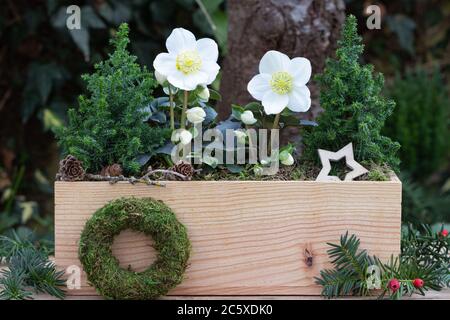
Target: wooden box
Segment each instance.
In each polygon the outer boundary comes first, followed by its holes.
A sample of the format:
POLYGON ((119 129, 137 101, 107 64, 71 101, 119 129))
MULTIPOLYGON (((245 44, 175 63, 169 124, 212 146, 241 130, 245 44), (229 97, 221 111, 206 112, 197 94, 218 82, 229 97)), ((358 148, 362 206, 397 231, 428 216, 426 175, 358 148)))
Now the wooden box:
MULTIPOLYGON (((329 266, 326 252, 329 247, 326 242, 338 242, 340 235, 348 231, 361 237, 361 245, 374 255, 386 259, 400 251, 401 207, 401 183, 397 178, 383 182, 358 181, 354 182, 272 181, 214 181, 166 182, 166 187, 153 187, 123 183, 112 185, 107 182, 55 182, 55 257, 57 265, 62 268, 72 265, 81 266, 78 257, 78 241, 86 220, 98 209, 110 201, 122 197, 151 197, 163 201, 172 208, 181 222, 186 225, 192 246, 190 264, 185 274, 185 280, 169 294, 172 295, 315 295, 320 293, 320 287, 314 284, 314 277, 318 275, 320 270, 329 266), (304 257, 305 248, 309 248, 312 253, 312 265, 308 266, 304 257)), ((133 270, 141 271, 153 261, 155 252, 151 246, 151 241, 142 234, 125 231, 114 241, 113 252, 125 269, 130 265, 133 270)), ((69 295, 95 295, 95 290, 86 283, 86 275, 82 272, 81 289, 68 291, 69 295)))

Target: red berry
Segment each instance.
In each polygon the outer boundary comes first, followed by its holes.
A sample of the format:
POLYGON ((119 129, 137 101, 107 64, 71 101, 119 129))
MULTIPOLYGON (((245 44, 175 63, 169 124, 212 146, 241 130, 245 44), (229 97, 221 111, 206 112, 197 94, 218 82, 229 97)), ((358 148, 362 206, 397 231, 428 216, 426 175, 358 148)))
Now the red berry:
POLYGON ((424 284, 424 281, 422 279, 418 278, 417 278, 413 280, 413 285, 417 288, 422 288, 424 284))
POLYGON ((441 233, 440 231, 440 235, 444 237, 447 237, 449 233, 450 232, 446 229, 443 229, 441 233))
POLYGON ((395 279, 391 279, 388 284, 388 288, 392 291, 395 292, 400 289, 400 283, 397 279, 393 278, 395 279))

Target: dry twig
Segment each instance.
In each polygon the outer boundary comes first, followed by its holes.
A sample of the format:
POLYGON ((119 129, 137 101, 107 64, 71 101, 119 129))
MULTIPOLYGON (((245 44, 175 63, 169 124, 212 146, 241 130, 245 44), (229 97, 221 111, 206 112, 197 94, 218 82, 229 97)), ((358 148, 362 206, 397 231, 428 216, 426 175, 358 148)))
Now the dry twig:
POLYGON ((109 176, 96 175, 92 174, 86 174, 86 178, 87 180, 98 181, 108 181, 112 184, 114 184, 121 181, 125 181, 131 183, 131 184, 142 183, 149 185, 162 187, 166 186, 163 183, 149 179, 150 178, 146 175, 140 178, 133 177, 125 177, 122 175, 113 177, 109 176))

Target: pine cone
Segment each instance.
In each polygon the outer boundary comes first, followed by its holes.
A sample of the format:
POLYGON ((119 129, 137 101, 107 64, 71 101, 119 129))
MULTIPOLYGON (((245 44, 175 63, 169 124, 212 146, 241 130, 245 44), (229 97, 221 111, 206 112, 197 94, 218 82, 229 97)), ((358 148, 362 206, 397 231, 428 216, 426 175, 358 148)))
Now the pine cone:
POLYGON ((85 175, 85 171, 82 166, 82 162, 72 155, 68 155, 65 159, 61 160, 59 164, 59 170, 57 175, 57 179, 64 181, 80 181, 84 179, 85 175))
POLYGON ((122 175, 123 173, 122 167, 118 164, 116 163, 105 167, 102 169, 100 174, 103 176, 107 176, 114 177, 122 175))
POLYGON ((173 166, 168 170, 170 170, 181 174, 187 177, 188 180, 190 180, 194 174, 195 172, 194 167, 188 162, 186 162, 182 160, 180 160, 173 166))

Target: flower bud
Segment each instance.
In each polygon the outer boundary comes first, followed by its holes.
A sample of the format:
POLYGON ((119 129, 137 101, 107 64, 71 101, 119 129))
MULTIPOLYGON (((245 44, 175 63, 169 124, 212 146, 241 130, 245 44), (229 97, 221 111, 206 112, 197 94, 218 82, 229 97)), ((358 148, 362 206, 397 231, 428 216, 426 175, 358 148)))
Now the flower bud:
POLYGON ((241 115, 241 120, 244 124, 248 125, 252 125, 257 122, 257 121, 254 116, 252 111, 248 110, 245 110, 241 115))
POLYGON ((208 101, 210 97, 210 93, 208 88, 206 86, 204 87, 203 87, 201 91, 199 91, 197 95, 202 101, 206 102, 208 101))
POLYGON ((192 133, 186 130, 182 130, 180 134, 180 141, 182 145, 186 145, 190 143, 192 139, 192 133))
POLYGON ((186 145, 190 143, 192 139, 192 133, 187 130, 183 129, 177 129, 179 130, 175 130, 172 132, 171 141, 174 143, 176 143, 180 141, 182 145, 186 145))
POLYGON ((186 113, 188 121, 194 124, 200 123, 204 121, 206 116, 206 114, 204 110, 200 107, 195 107, 186 111, 186 113))
POLYGON ((263 170, 264 170, 262 167, 257 165, 257 167, 256 165, 253 169, 255 176, 261 176, 263 174, 263 170))
POLYGON ((283 165, 290 166, 294 164, 294 159, 292 155, 287 151, 282 151, 279 156, 280 161, 283 165))

